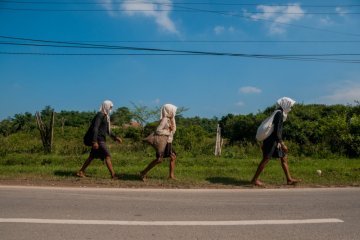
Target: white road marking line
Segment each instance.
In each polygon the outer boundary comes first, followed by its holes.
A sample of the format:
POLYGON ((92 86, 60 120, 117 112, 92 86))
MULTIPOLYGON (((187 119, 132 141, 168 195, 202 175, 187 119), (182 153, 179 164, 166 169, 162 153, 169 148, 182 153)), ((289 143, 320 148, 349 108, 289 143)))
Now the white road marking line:
POLYGON ((22 223, 45 224, 63 224, 86 225, 109 225, 132 226, 230 226, 253 225, 278 225, 301 224, 310 224, 333 223, 343 223, 344 221, 340 219, 333 218, 317 219, 283 220, 252 220, 230 221, 126 221, 104 220, 86 220, 64 219, 47 219, 25 218, 0 218, 0 223, 22 223))

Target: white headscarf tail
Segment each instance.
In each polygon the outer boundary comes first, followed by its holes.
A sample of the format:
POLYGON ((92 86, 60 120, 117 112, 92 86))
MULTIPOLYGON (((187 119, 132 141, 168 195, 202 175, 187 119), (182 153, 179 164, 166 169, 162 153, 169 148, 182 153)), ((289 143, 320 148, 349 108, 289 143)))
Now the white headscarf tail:
POLYGON ((170 104, 166 104, 162 106, 161 111, 161 115, 160 119, 164 119, 162 118, 166 117, 170 118, 171 123, 173 127, 174 133, 176 130, 176 124, 175 117, 177 109, 178 108, 174 105, 170 104))
POLYGON ((277 105, 281 107, 283 110, 283 121, 285 121, 289 112, 291 111, 291 107, 296 103, 296 101, 288 97, 283 97, 277 100, 277 105))
POLYGON ((113 105, 112 101, 108 100, 105 100, 100 107, 99 111, 106 115, 108 124, 108 129, 110 135, 111 130, 110 121, 110 114, 112 110, 113 105))

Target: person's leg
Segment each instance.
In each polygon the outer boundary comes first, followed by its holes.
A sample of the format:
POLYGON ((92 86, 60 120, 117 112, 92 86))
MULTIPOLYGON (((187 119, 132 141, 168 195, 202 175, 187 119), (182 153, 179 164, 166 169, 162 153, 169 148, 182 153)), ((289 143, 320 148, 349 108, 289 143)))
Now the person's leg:
POLYGON ((77 173, 76 175, 80 177, 86 177, 85 172, 86 169, 90 164, 94 158, 91 154, 90 154, 88 158, 86 160, 81 168, 77 173))
POLYGON ((105 142, 99 142, 99 148, 98 150, 99 154, 99 158, 103 159, 104 162, 108 169, 110 173, 112 178, 114 179, 118 178, 117 177, 113 168, 111 156, 111 154, 105 142))
POLYGON ((290 185, 297 183, 300 180, 294 179, 291 177, 288 165, 288 159, 286 154, 284 157, 280 158, 282 167, 285 174, 287 180, 287 184, 290 185))
POLYGON ((118 178, 117 177, 114 170, 112 165, 111 156, 107 156, 104 161, 110 173, 112 178, 114 179, 118 178))
POLYGON ((175 166, 176 160, 176 155, 175 153, 171 153, 170 158, 169 175, 169 179, 174 179, 174 180, 176 179, 174 173, 175 166))
POLYGON ((161 154, 160 156, 156 156, 158 157, 150 163, 144 170, 140 172, 140 177, 142 181, 143 179, 143 182, 146 178, 147 173, 153 168, 157 165, 161 163, 163 161, 163 157, 161 154))
POLYGON ((270 158, 264 156, 258 167, 252 180, 251 179, 251 183, 257 186, 262 186, 263 184, 262 182, 258 180, 259 176, 260 175, 267 164, 269 162, 270 158))

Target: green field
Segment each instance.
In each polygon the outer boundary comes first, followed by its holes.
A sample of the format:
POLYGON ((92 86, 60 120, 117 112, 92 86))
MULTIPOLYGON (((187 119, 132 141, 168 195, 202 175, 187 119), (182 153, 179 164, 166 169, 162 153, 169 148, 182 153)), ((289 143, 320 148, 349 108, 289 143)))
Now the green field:
MULTIPOLYGON (((276 106, 271 106, 261 112, 254 114, 240 115, 229 114, 220 118, 183 117, 179 112, 176 119, 177 129, 173 144, 178 154, 177 166, 175 170, 176 181, 167 180, 169 160, 165 161, 150 172, 146 182, 139 181, 139 174, 154 157, 154 151, 150 146, 143 143, 142 139, 156 128, 159 109, 154 109, 143 106, 136 106, 132 109, 124 107, 116 109, 111 116, 113 132, 125 140, 119 146, 109 139, 108 143, 113 157, 113 163, 116 173, 121 176, 121 180, 111 180, 106 167, 101 161, 95 160, 88 170, 86 179, 81 179, 75 176, 87 157, 89 150, 83 143, 83 137, 95 112, 85 112, 67 111, 55 112, 49 105, 40 112, 47 131, 39 131, 35 117, 32 113, 17 114, 13 117, 0 121, 0 184, 19 184, 87 186, 177 188, 237 188, 252 187, 249 182, 252 178, 261 159, 261 142, 256 141, 255 136, 257 128, 261 121, 274 110, 276 106), (216 131, 218 124, 222 129, 223 147, 221 157, 214 157, 216 131), (53 138, 46 137, 53 140, 49 150, 40 135, 52 132, 49 125, 53 126, 53 138), (130 127, 126 125, 133 119, 144 125, 138 127, 130 127), (49 123, 54 119, 54 125, 49 123)), ((289 149, 289 167, 293 178, 303 179, 296 187, 360 186, 360 103, 356 101, 354 105, 334 105, 330 106, 314 104, 296 104, 284 126, 284 140, 289 149), (318 175, 317 170, 321 170, 322 174, 318 175)), ((279 160, 271 160, 259 179, 270 188, 286 187, 286 181, 279 160)))
MULTIPOLYGON (((128 187, 180 188, 244 188, 252 187, 249 183, 260 161, 260 151, 258 156, 237 157, 193 156, 179 155, 175 172, 177 180, 168 180, 168 160, 157 166, 149 173, 147 181, 143 182, 139 180, 138 174, 153 158, 152 148, 147 148, 139 152, 121 151, 121 148, 113 146, 112 150, 114 170, 122 177, 118 180, 111 180, 106 167, 102 161, 95 159, 86 171, 88 178, 79 178, 74 175, 79 169, 86 158, 88 154, 70 155, 30 153, 11 153, 0 158, 0 184, 60 185, 81 186, 128 187)), ((290 156, 289 161, 290 171, 293 177, 303 179, 296 187, 309 187, 360 186, 360 159, 339 158, 323 159, 302 158, 290 156), (318 175, 317 170, 322 170, 322 175, 318 175)), ((273 159, 266 167, 260 178, 268 188, 286 187, 286 181, 279 160, 273 159)), ((225 150, 222 155, 227 155, 225 150)))

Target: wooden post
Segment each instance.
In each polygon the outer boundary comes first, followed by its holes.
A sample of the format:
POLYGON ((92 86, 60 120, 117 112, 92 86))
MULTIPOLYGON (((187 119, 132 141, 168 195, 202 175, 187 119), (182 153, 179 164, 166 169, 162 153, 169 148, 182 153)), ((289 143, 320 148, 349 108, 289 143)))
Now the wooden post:
POLYGON ((217 128, 216 140, 215 149, 215 156, 220 156, 221 154, 221 150, 223 143, 221 136, 221 129, 218 123, 217 128))
POLYGON ((54 112, 52 112, 50 121, 49 126, 48 126, 42 122, 41 116, 39 112, 36 112, 35 117, 36 115, 36 120, 38 128, 40 132, 41 139, 43 144, 45 154, 46 153, 51 153, 52 151, 53 142, 54 134, 54 119, 55 117, 54 112))

